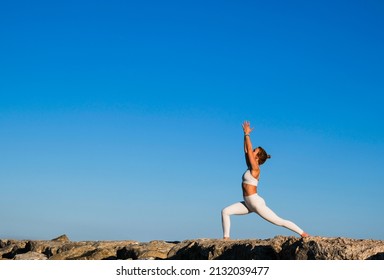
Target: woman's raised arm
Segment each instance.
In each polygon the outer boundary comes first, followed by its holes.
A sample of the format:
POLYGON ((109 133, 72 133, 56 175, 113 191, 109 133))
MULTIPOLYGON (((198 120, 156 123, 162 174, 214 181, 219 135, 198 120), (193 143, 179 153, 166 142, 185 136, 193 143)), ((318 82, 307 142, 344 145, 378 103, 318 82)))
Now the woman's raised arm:
POLYGON ((244 146, 246 161, 248 166, 255 170, 259 168, 259 166, 253 154, 253 150, 252 143, 250 138, 250 134, 253 130, 254 129, 250 127, 250 123, 248 121, 244 121, 242 125, 244 133, 244 146))

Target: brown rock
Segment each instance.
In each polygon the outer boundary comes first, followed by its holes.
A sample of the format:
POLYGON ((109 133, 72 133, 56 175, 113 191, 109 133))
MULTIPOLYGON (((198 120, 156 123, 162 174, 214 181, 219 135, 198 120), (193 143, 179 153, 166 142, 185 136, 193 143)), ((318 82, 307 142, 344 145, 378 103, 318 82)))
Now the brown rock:
POLYGON ((69 237, 68 239, 67 235, 63 234, 65 235, 62 235, 58 237, 51 240, 51 241, 64 242, 70 242, 69 237))
POLYGON ((39 259, 62 260, 87 260, 142 259, 211 260, 215 259, 230 260, 350 260, 384 260, 384 240, 370 240, 342 238, 310 237, 302 239, 294 237, 280 236, 265 240, 257 239, 241 240, 203 239, 187 240, 180 242, 153 241, 149 242, 125 241, 93 241, 71 242, 67 237, 61 236, 50 241, 0 240, 0 259, 39 259))
POLYGON ((22 254, 27 252, 30 251, 27 245, 29 241, 9 240, 0 240, 0 259, 12 259, 18 254, 22 254))
POLYGON ((12 259, 17 260, 47 260, 47 256, 41 253, 33 252, 28 252, 23 254, 18 254, 12 259))
POLYGON ((120 259, 167 259, 169 251, 173 248, 174 244, 162 241, 152 241, 147 243, 135 243, 125 247, 119 251, 117 256, 120 259))
POLYGON ((197 260, 211 260, 215 259, 228 260, 238 260, 261 259, 265 259, 272 260, 279 259, 277 251, 271 245, 269 240, 225 240, 199 239, 197 240, 186 240, 174 246, 168 255, 168 259, 175 259, 184 260, 188 259, 197 260))

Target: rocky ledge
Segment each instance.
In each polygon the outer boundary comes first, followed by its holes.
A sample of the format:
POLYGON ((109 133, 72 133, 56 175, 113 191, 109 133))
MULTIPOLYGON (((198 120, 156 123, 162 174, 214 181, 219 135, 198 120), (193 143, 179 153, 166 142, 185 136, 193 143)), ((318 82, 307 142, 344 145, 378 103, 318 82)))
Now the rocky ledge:
POLYGON ((181 242, 152 241, 148 242, 126 241, 85 241, 77 242, 71 241, 64 235, 49 241, 33 240, 13 240, 7 239, 0 240, 0 260, 146 260, 150 259, 155 260, 216 260, 295 260, 384 260, 384 241, 380 240, 316 237, 301 238, 281 236, 263 240, 259 239, 235 240, 226 241, 218 239, 205 239, 185 240, 181 242))

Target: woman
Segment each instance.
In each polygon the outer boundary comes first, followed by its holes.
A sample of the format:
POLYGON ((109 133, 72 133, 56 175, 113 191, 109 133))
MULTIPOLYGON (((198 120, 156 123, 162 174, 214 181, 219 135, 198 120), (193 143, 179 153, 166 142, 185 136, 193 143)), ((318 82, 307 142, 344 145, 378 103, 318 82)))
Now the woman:
POLYGON ((257 187, 260 174, 260 166, 270 157, 263 148, 259 147, 253 150, 250 135, 253 130, 250 126, 250 122, 246 121, 242 125, 244 133, 244 146, 246 163, 248 167, 242 178, 243 180, 242 186, 244 201, 236 203, 227 207, 222 210, 222 219, 223 235, 224 239, 230 239, 230 215, 244 215, 252 212, 256 213, 266 220, 276 225, 285 227, 297 233, 302 237, 310 236, 291 221, 285 220, 279 217, 270 209, 266 205, 264 199, 257 194, 257 187))

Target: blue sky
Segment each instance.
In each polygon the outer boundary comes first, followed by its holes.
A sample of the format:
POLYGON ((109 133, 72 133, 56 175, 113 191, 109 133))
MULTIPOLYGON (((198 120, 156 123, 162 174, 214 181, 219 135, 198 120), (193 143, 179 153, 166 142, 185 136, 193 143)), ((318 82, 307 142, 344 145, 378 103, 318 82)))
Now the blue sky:
MULTIPOLYGON (((262 168, 259 193, 277 214, 293 221, 314 236, 384 239, 383 211, 384 117, 382 106, 384 99, 384 22, 382 1, 114 1, 3 1, 0 10, 0 193, 0 238, 50 239, 64 233, 74 240, 182 240, 196 238, 221 238, 220 212, 223 207, 241 200, 241 176, 245 169, 241 123, 248 119, 254 128, 253 144, 263 146, 273 157, 262 168)), ((268 238, 277 235, 296 235, 286 229, 270 224, 254 215, 232 217, 232 238, 268 238)))

